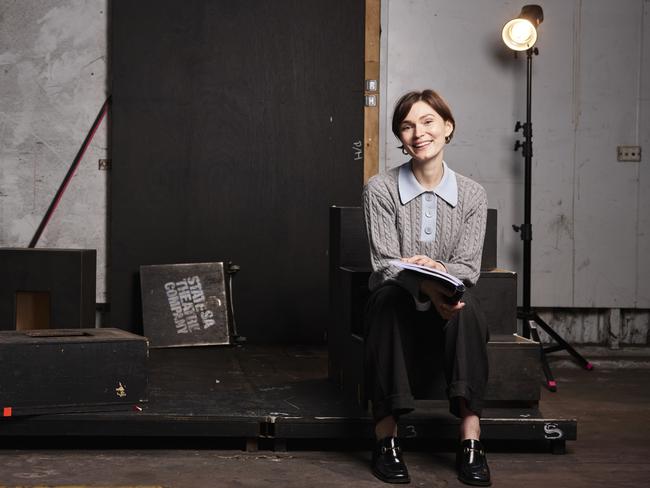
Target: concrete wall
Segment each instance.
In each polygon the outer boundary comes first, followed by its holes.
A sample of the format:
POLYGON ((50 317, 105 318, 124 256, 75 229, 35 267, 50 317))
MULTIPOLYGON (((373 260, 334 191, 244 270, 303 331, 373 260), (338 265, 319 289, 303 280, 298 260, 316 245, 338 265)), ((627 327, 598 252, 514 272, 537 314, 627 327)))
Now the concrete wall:
MULTIPOLYGON (((648 160, 638 163, 616 162, 616 147, 626 143, 648 147, 650 68, 648 0, 546 0, 542 5, 545 15, 537 45, 541 54, 533 59, 533 220, 532 301, 536 307, 565 307, 650 308, 650 208, 648 160)), ((457 0, 383 0, 382 7, 381 135, 384 167, 391 167, 405 161, 389 128, 393 102, 406 90, 433 87, 452 105, 458 125, 454 140, 445 153, 448 164, 486 186, 491 206, 499 210, 499 265, 521 272, 522 242, 510 225, 523 222, 523 156, 513 151, 514 140, 524 138, 513 131, 516 120, 525 121, 525 54, 515 59, 499 38, 504 22, 517 15, 524 2, 457 0)))
MULTIPOLYGON (((0 0, 0 247, 27 247, 107 96, 107 8, 108 0, 0 0)), ((108 172, 98 170, 98 160, 108 158, 107 139, 107 123, 105 118, 37 247, 98 249, 98 263, 97 302, 106 302, 106 208, 108 172)))
MULTIPOLYGON (((538 311, 542 319, 548 324, 562 337, 571 344, 587 344, 604 345, 616 349, 622 346, 644 346, 650 344, 650 314, 649 310, 612 308, 608 309, 594 308, 582 309, 560 308, 540 308, 538 311)), ((554 342, 543 330, 538 329, 542 343, 549 343, 554 342)))

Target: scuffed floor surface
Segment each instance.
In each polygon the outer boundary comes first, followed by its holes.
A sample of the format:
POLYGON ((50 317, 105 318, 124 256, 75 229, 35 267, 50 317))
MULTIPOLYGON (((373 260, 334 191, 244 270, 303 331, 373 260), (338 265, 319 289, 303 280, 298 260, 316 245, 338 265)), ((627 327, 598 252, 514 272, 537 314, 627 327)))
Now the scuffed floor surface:
MULTIPOLYGON (((306 488, 386 486, 371 475, 368 469, 369 452, 344 446, 339 450, 329 444, 327 451, 291 449, 287 453, 262 450, 252 452, 232 449, 212 449, 204 443, 198 448, 184 440, 182 450, 169 445, 132 449, 129 445, 104 451, 101 447, 56 450, 50 441, 47 448, 26 449, 24 438, 19 450, 0 437, 0 487, 80 485, 114 487, 132 486, 197 487, 254 487, 265 486, 306 488)), ((489 457, 495 487, 557 488, 634 487, 648 486, 650 474, 650 370, 646 368, 628 369, 597 369, 589 373, 573 367, 554 371, 559 384, 558 393, 543 392, 541 407, 547 416, 574 417, 578 419, 578 441, 567 443, 567 454, 559 455, 515 443, 490 446, 489 457)), ((463 485, 457 481, 453 465, 453 453, 439 448, 429 451, 423 445, 407 450, 405 457, 412 476, 411 486, 442 487, 463 485)))

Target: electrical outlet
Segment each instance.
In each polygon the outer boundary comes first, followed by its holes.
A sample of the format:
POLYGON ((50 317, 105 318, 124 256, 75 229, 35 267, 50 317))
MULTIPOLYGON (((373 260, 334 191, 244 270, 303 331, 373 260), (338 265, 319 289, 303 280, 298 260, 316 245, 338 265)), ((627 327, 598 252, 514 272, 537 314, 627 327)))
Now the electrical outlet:
POLYGON ((641 160, 641 146, 619 145, 621 146, 617 146, 617 161, 640 162, 641 160))

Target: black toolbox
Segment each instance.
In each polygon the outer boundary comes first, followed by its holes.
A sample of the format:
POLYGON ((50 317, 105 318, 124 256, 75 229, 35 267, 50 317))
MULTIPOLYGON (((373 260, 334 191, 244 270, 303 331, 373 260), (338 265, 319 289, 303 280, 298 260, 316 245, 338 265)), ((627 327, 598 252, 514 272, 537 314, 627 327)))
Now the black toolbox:
POLYGON ((111 328, 94 328, 90 329, 44 329, 25 331, 0 331, 0 411, 4 417, 35 414, 113 410, 137 409, 139 404, 147 401, 147 383, 148 339, 123 330, 111 328))

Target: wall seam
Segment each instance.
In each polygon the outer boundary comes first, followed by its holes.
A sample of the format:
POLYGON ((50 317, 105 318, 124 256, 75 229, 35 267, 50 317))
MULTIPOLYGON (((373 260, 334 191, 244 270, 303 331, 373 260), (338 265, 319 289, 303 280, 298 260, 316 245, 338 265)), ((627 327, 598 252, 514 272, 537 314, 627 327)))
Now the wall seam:
MULTIPOLYGON (((640 0, 640 9, 639 54, 637 85, 636 120, 635 123, 635 144, 640 145, 640 133, 642 102, 643 74, 644 46, 644 29, 646 10, 646 0, 640 0)), ((639 268, 640 256, 640 248, 639 241, 641 226, 641 217, 640 213, 641 203, 641 167, 639 162, 636 167, 636 196, 635 229, 635 266, 636 274, 634 284, 634 307, 637 308, 639 301, 639 286, 641 275, 639 268)))
POLYGON ((572 207, 571 211, 572 215, 572 252, 571 254, 572 266, 571 281, 572 279, 571 290, 572 293, 571 306, 574 307, 576 302, 576 228, 576 200, 578 188, 577 181, 577 151, 578 129, 580 121, 580 52, 582 0, 576 0, 576 7, 574 13, 574 34, 573 57, 573 85, 572 89, 573 105, 573 182, 572 207))

